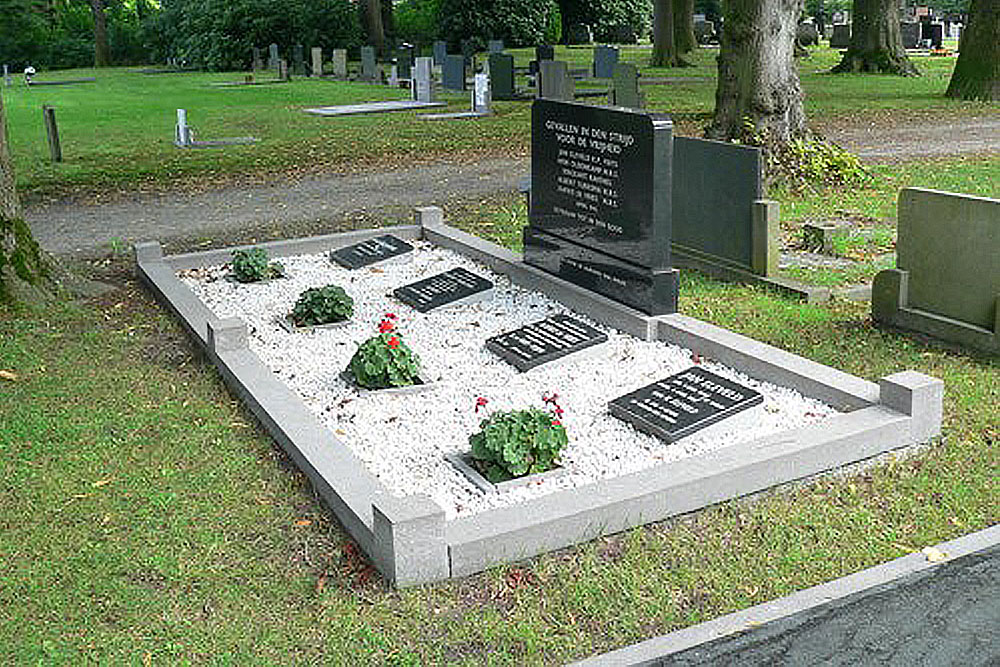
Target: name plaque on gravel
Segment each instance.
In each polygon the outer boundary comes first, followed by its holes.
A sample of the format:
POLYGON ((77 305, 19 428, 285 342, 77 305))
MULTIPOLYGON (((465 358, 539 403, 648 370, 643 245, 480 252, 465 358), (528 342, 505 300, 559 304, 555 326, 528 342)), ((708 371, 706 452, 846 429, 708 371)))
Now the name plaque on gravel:
POLYGON ((413 250, 413 246, 402 240, 392 235, 383 235, 364 242, 332 251, 330 255, 331 260, 348 269, 355 269, 364 267, 380 261, 401 255, 413 250))
POLYGON ((396 288, 393 292, 393 296, 422 313, 447 305, 459 305, 484 298, 493 287, 493 283, 461 267, 453 269, 402 287, 396 288))
POLYGON ((607 341, 607 335, 591 326, 564 314, 560 314, 487 339, 486 348, 522 372, 573 353, 607 341))
POLYGON ((609 412, 616 417, 631 424, 638 429, 668 442, 673 442, 746 409, 762 403, 763 397, 754 390, 724 378, 700 367, 696 366, 613 400, 609 404, 609 412))

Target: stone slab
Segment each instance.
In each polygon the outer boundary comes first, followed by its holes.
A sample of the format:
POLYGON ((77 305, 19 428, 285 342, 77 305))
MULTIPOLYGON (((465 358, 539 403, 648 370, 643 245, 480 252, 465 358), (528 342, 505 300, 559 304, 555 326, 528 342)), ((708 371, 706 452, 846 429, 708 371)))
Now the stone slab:
POLYGON ((350 269, 357 269, 413 251, 413 246, 389 233, 351 246, 338 249, 330 253, 330 259, 341 266, 350 269))
POLYGON ((461 267, 457 267, 449 270, 393 290, 393 297, 423 313, 442 307, 464 305, 473 299, 478 300, 486 298, 492 293, 493 283, 461 267))
POLYGON ((425 102, 414 100, 388 100, 390 101, 371 102, 358 104, 322 107, 304 109, 304 113, 323 116, 337 116, 357 114, 380 113, 398 111, 403 111, 444 106, 444 102, 425 102))
POLYGON ((558 314, 543 320, 526 325, 518 329, 494 336, 486 340, 486 348, 522 372, 602 343, 608 340, 607 335, 582 321, 564 314, 558 314))

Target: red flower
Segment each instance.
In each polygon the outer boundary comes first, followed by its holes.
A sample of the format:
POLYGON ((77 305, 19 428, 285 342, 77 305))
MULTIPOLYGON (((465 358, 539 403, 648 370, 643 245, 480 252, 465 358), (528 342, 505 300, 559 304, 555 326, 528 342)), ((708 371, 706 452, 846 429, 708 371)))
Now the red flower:
POLYGON ((387 342, 388 347, 394 349, 398 347, 400 343, 399 339, 394 336, 388 339, 387 342))
POLYGON ((554 426, 561 426, 561 422, 557 419, 553 419, 551 423, 553 427, 554 426))
POLYGON ((475 413, 479 413, 478 412, 480 408, 485 408, 488 402, 487 398, 481 397, 477 397, 475 407, 475 413))
POLYGON ((393 313, 387 313, 386 312, 385 317, 390 320, 394 320, 397 319, 397 315, 393 313))
POLYGON ((379 324, 379 333, 386 333, 392 331, 394 328, 394 324, 387 320, 382 320, 379 324))

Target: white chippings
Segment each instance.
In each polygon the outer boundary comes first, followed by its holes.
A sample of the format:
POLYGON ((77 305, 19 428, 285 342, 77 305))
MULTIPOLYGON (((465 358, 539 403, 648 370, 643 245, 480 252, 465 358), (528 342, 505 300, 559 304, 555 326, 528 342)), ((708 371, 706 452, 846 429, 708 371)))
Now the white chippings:
POLYGON ((250 348, 294 391, 391 492, 399 495, 426 494, 441 504, 449 519, 517 503, 563 488, 576 487, 822 421, 836 412, 832 408, 786 388, 760 382, 718 364, 703 361, 706 368, 760 391, 765 402, 702 433, 696 433, 671 445, 641 433, 607 413, 608 401, 693 365, 690 351, 660 342, 646 342, 590 322, 608 333, 609 341, 595 349, 521 373, 483 348, 485 339, 563 311, 590 321, 540 293, 527 291, 459 254, 420 241, 407 258, 352 271, 339 267, 322 254, 281 258, 290 277, 260 285, 244 285, 224 280, 227 266, 179 272, 179 276, 218 317, 240 317, 248 323, 250 348), (486 397, 489 411, 541 405, 544 392, 558 392, 570 441, 562 456, 569 474, 538 484, 497 494, 484 494, 442 458, 445 453, 465 451, 482 415, 473 413, 477 397, 486 397), (424 374, 435 386, 421 393, 403 395, 360 394, 339 378, 358 344, 375 333, 378 321, 388 312, 397 314, 398 331, 422 360, 424 374), (421 314, 394 300, 389 294, 397 286, 461 265, 495 282, 493 300, 421 314), (303 289, 331 284, 341 285, 355 301, 353 323, 340 328, 288 333, 275 322, 287 314, 303 289))

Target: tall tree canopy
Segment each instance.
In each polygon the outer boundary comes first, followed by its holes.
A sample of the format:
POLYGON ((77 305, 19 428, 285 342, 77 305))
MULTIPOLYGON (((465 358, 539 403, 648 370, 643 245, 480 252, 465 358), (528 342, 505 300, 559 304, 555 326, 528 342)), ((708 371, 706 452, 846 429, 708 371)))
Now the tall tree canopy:
POLYGON ((950 97, 972 100, 995 101, 1000 100, 1000 4, 995 0, 972 0, 969 10, 968 24, 962 34, 959 47, 960 53, 947 90, 946 95, 950 97))
POLYGON ((851 38, 848 48, 839 64, 833 68, 832 72, 877 72, 890 73, 908 76, 920 74, 907 57, 902 41, 898 0, 853 0, 853 18, 851 38))

